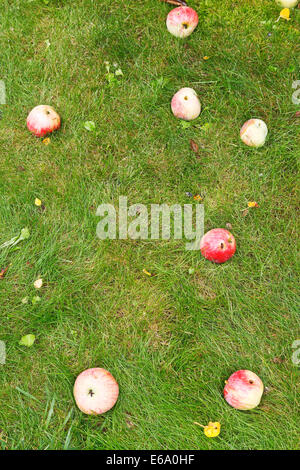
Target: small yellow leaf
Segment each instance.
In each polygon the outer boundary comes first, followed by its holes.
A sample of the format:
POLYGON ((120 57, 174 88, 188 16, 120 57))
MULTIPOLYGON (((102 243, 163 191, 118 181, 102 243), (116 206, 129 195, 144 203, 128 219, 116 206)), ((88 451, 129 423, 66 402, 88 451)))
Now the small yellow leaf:
POLYGON ((205 56, 204 55, 203 60, 205 60, 205 61, 210 59, 210 57, 209 56, 205 56))
POLYGON ((289 8, 285 8, 281 10, 280 14, 280 18, 284 19, 288 21, 290 20, 290 12, 289 8))
POLYGON ((49 145, 51 140, 50 139, 48 136, 47 138, 43 139, 42 143, 45 145, 49 145))
POLYGON ((220 430, 221 424, 218 422, 209 422, 207 426, 205 426, 197 422, 194 422, 194 425, 195 424, 202 427, 206 436, 210 438, 218 436, 220 434, 220 430))
POLYGON ((42 201, 40 199, 36 198, 35 201, 35 205, 39 207, 42 205, 42 201))
POLYGON ((258 207, 258 206, 257 202, 253 201, 249 201, 248 204, 248 206, 249 208, 258 207))
POLYGON ((143 273, 149 276, 152 276, 152 274, 145 269, 143 269, 143 273))
POLYGON ((221 426, 219 422, 209 422, 207 426, 204 427, 204 434, 208 437, 210 438, 218 436, 220 433, 220 428, 221 426))
POLYGON ((194 197, 194 200, 199 201, 201 201, 203 198, 199 195, 194 195, 193 199, 194 197))
POLYGON ((34 283, 34 287, 37 289, 40 289, 41 288, 43 284, 43 280, 40 278, 41 279, 37 279, 34 283))

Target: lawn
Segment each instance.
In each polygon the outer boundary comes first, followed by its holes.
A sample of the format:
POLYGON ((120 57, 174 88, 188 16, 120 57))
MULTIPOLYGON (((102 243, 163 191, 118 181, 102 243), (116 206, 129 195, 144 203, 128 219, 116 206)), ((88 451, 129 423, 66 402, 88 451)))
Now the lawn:
POLYGON ((1 0, 0 21, 0 79, 5 82, 7 95, 0 122, 0 245, 28 226, 31 237, 18 244, 18 250, 0 249, 0 269, 10 265, 0 284, 0 340, 6 343, 6 364, 0 365, 0 448, 11 449, 299 449, 297 388, 300 368, 292 362, 293 342, 300 337, 296 255, 297 213, 297 163, 299 159, 299 105, 292 102, 293 82, 300 79, 300 9, 291 12, 292 21, 276 21, 280 10, 273 0, 192 0, 188 3, 199 13, 199 26, 189 38, 180 41, 168 33, 164 23, 171 6, 156 0, 1 0), (119 195, 127 195, 129 203, 187 204, 192 201, 185 193, 201 194, 205 210, 205 231, 231 223, 238 249, 231 261, 219 266, 204 259, 199 251, 185 251, 185 240, 98 240, 96 208, 102 203, 118 204, 119 195), (75 405, 72 389, 76 376, 87 367, 106 367, 120 383, 120 397, 114 409, 99 417, 83 415, 75 405), (237 369, 250 369, 261 377, 266 388, 260 405, 255 410, 243 412, 231 408, 222 397, 224 382, 237 369), (52 104, 62 117, 62 128, 52 135, 49 146, 30 134, 25 126, 28 112, 38 104, 52 104), (196 89, 203 107, 199 120, 186 127, 170 113, 170 99, 183 85, 196 89), (253 116, 265 120, 270 131, 264 148, 252 149, 239 140, 240 125, 253 116), (193 421, 206 424, 210 421, 221 421, 221 435, 210 440, 193 421), (124 75, 110 79, 104 62, 117 63, 124 75), (37 339, 31 347, 19 346, 20 337, 33 333, 37 339), (32 283, 41 276, 44 286, 37 292, 32 283), (199 147, 198 159, 189 144, 192 138, 199 147), (95 122, 95 131, 84 129, 85 121, 95 122), (259 207, 246 209, 249 201, 257 201, 259 207), (44 207, 34 206, 35 197, 40 199, 44 207), (31 303, 37 294, 41 302, 31 303), (146 276, 144 269, 156 275, 146 276))

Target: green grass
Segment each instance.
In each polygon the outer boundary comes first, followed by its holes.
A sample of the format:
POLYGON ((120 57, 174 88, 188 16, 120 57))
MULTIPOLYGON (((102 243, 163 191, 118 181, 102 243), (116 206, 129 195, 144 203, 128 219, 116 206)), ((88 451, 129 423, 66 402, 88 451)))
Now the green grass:
POLYGON ((156 0, 115 1, 72 0, 2 0, 0 13, 1 79, 6 82, 7 98, 0 123, 0 244, 18 234, 22 227, 29 226, 32 235, 15 252, 0 251, 0 268, 12 263, 4 280, 0 281, 0 339, 7 344, 7 362, 0 367, 0 446, 5 449, 294 449, 299 447, 296 394, 299 369, 292 362, 292 343, 299 337, 296 255, 297 163, 299 156, 299 121, 293 117, 299 107, 292 103, 292 82, 300 78, 299 56, 300 10, 293 11, 290 23, 282 20, 272 29, 279 12, 274 0, 189 1, 199 14, 199 27, 188 40, 177 40, 166 31, 165 18, 171 7, 156 0), (232 261, 220 266, 208 262, 198 253, 184 250, 184 241, 100 241, 96 236, 96 207, 103 202, 118 204, 119 195, 127 195, 129 203, 190 203, 186 191, 203 195, 205 207, 205 230, 231 223, 238 250, 232 261), (120 398, 113 409, 101 417, 84 416, 76 407, 71 393, 75 378, 83 369, 98 366, 108 368, 120 383, 120 398), (257 372, 267 388, 259 407, 251 412, 240 412, 228 406, 222 396, 223 383, 233 371, 244 368, 257 372), (47 146, 29 134, 24 121, 31 108, 42 103, 52 104, 62 116, 63 124, 47 146), (170 112, 170 98, 181 86, 191 86, 198 92, 204 109, 196 127, 183 128, 170 112), (265 147, 250 150, 239 141, 239 128, 250 116, 265 119, 270 131, 265 147), (220 437, 208 440, 193 421, 205 424, 210 420, 222 422, 220 437), (107 83, 104 61, 117 62, 125 75, 115 83, 107 83), (40 276, 44 279, 38 305, 22 304, 21 299, 37 295, 32 283, 40 276), (36 334, 36 341, 30 349, 18 344, 22 335, 36 334), (188 144, 191 138, 200 145, 200 158, 196 159, 188 144), (252 199, 260 204, 244 217, 243 210, 252 199), (97 125, 94 133, 84 130, 83 123, 90 119, 97 125), (34 206, 35 197, 42 199, 45 212, 34 206), (157 275, 151 278, 143 275, 143 268, 157 275), (206 122, 211 124, 207 130, 200 129, 206 122))

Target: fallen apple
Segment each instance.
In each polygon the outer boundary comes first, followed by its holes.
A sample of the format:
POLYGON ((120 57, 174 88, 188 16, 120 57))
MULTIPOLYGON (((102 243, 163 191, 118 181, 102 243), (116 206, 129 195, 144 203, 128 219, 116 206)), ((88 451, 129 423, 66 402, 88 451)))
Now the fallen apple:
POLYGON ((233 407, 240 410, 249 410, 254 408, 259 405, 263 393, 264 387, 262 382, 260 378, 254 373, 248 370, 239 370, 231 375, 226 383, 224 390, 224 397, 227 402, 233 407))
POLYGON ((276 0, 276 3, 280 6, 286 8, 294 8, 299 2, 299 0, 276 0))
POLYGON ((251 119, 246 121, 242 127, 240 131, 240 136, 242 140, 246 145, 254 147, 260 147, 264 145, 268 132, 268 128, 264 121, 257 119, 251 119))
POLYGON ((61 121, 60 117, 52 107, 47 105, 39 105, 32 109, 27 118, 27 126, 30 132, 32 132, 35 136, 39 137, 43 137, 52 132, 60 128, 61 121))
POLYGON ((103 414, 114 406, 118 398, 119 392, 119 388, 118 384, 112 375, 106 370, 102 368, 90 368, 79 374, 75 382, 73 391, 75 400, 78 407, 84 414, 103 414))
POLYGON ((171 108, 173 113, 175 117, 189 121, 196 119, 199 115, 201 111, 201 104, 198 97, 196 92, 191 88, 186 87, 179 90, 173 97, 171 103, 171 108))
POLYGON ((198 23, 198 16, 195 10, 189 7, 185 6, 180 6, 170 11, 167 17, 166 23, 168 31, 173 35, 180 38, 184 38, 192 34, 198 23))
POLYGON ((234 236, 230 232, 225 229, 220 228, 216 228, 209 231, 203 236, 200 242, 200 249, 203 256, 210 261, 217 263, 223 263, 230 259, 234 254, 236 250, 236 242, 234 236))

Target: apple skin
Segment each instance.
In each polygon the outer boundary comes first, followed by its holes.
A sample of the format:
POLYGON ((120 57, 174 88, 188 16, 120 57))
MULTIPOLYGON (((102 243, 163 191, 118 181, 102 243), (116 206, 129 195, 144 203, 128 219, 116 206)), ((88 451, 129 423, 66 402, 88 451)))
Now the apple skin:
POLYGON ((32 109, 27 118, 27 126, 30 132, 32 132, 35 136, 39 137, 43 137, 52 132, 60 128, 61 122, 60 116, 56 112, 51 106, 45 105, 39 105, 32 109))
POLYGON ((180 38, 184 38, 192 34, 198 23, 198 16, 195 10, 189 7, 185 6, 180 6, 170 11, 167 17, 166 23, 168 31, 173 35, 180 38))
POLYGON ((254 373, 248 370, 239 370, 231 375, 228 380, 225 386, 224 391, 224 398, 230 405, 236 409, 241 410, 249 410, 254 408, 258 406, 261 400, 262 395, 264 390, 264 386, 260 378, 254 373))
POLYGON ((264 121, 257 119, 251 119, 246 121, 242 127, 240 131, 240 136, 243 142, 247 145, 253 147, 260 147, 264 145, 268 132, 268 128, 264 121))
POLYGON ((299 2, 299 0, 276 0, 276 3, 280 6, 286 8, 292 8, 296 7, 299 2))
POLYGON ((80 373, 76 379, 73 391, 75 400, 78 407, 83 413, 91 415, 96 415, 104 413, 112 408, 115 404, 118 398, 119 392, 119 388, 118 384, 112 375, 106 370, 102 368, 90 368, 80 373))
POLYGON ((200 249, 203 256, 210 261, 217 263, 223 263, 230 259, 234 254, 236 250, 236 242, 234 236, 230 232, 225 229, 220 228, 216 228, 209 231, 203 236, 200 242, 200 249))
POLYGON ((175 117, 188 121, 195 119, 200 115, 201 109, 201 104, 198 97, 196 92, 191 88, 186 87, 179 90, 173 97, 171 101, 171 108, 173 113, 175 117))

